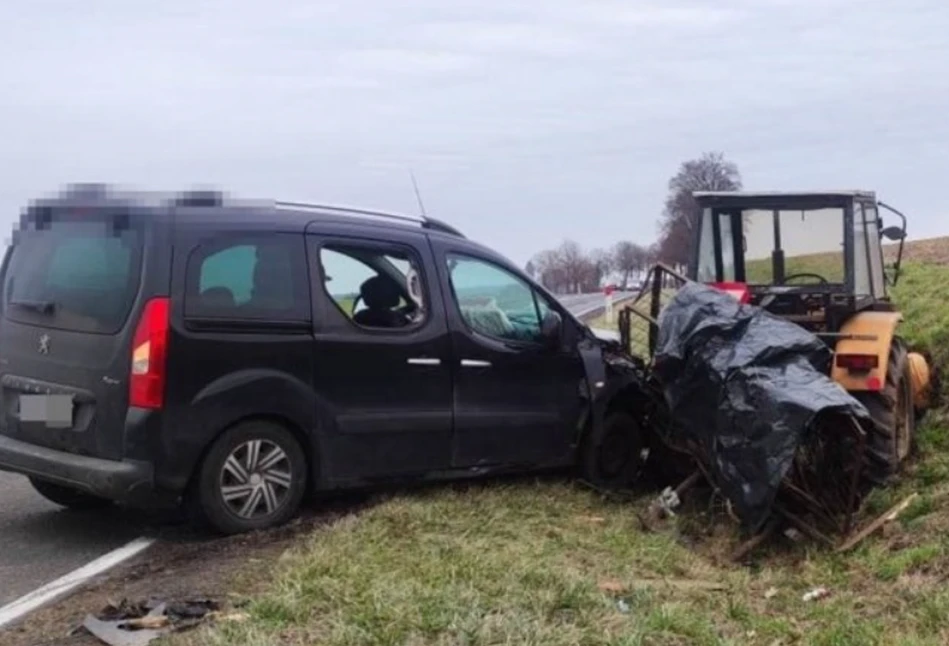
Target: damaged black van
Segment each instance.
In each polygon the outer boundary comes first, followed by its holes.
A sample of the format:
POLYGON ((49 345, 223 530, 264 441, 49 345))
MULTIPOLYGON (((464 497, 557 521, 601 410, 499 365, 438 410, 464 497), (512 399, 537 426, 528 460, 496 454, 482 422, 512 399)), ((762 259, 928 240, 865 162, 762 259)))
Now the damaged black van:
POLYGON ((26 207, 3 261, 0 312, 0 469, 26 474, 39 494, 65 507, 184 505, 197 520, 227 534, 278 525, 293 517, 306 494, 390 483, 575 467, 598 487, 624 486, 638 474, 647 451, 637 411, 638 366, 609 343, 600 341, 550 294, 507 260, 436 220, 297 203, 233 201, 216 192, 188 192, 175 196, 118 193, 99 185, 75 187, 26 207))

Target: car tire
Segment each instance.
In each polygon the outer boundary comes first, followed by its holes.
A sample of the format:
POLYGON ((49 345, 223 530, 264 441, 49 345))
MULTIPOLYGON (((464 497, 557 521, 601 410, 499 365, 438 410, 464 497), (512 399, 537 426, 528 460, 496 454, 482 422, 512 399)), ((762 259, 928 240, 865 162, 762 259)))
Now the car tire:
POLYGON ((195 523, 228 535, 266 529, 284 524, 297 514, 307 488, 308 468, 302 447, 291 432, 281 425, 266 421, 252 421, 239 424, 225 431, 214 443, 203 459, 186 496, 186 504, 195 523))
POLYGON ((66 508, 76 510, 93 510, 106 508, 112 505, 112 501, 69 487, 34 478, 29 478, 33 488, 42 496, 51 502, 66 508))
POLYGON ((612 491, 627 490, 634 486, 642 477, 648 454, 648 438, 641 425, 634 416, 625 411, 618 410, 607 414, 601 427, 592 429, 584 442, 580 464, 581 478, 598 489, 612 491))

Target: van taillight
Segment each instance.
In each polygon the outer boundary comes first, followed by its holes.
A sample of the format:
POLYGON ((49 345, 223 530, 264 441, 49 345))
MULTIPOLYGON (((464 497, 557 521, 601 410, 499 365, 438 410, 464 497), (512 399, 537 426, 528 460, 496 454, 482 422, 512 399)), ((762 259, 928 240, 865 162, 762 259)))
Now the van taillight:
POLYGON ((160 409, 163 404, 166 370, 167 342, 169 327, 170 302, 168 298, 155 298, 147 301, 135 332, 132 349, 129 405, 137 407, 151 409, 160 409))

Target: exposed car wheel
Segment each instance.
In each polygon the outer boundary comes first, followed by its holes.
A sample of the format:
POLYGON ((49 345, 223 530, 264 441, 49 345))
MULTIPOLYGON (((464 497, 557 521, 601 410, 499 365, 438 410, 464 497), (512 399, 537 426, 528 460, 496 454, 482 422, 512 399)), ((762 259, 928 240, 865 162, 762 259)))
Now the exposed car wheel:
POLYGON ((902 463, 911 453, 915 440, 916 413, 913 404, 912 389, 907 358, 908 353, 906 343, 900 338, 894 337, 888 362, 886 382, 880 392, 858 392, 852 393, 869 411, 872 421, 867 430, 867 459, 864 469, 864 476, 870 485, 885 485, 898 471, 902 463))
POLYGON ((308 474, 303 450, 292 433, 280 425, 264 421, 253 421, 240 424, 224 432, 214 443, 201 464, 189 492, 187 503, 196 521, 225 534, 234 534, 273 527, 285 523, 297 513, 306 490, 308 474))
POLYGON ((51 502, 66 508, 78 510, 90 510, 106 508, 114 504, 110 500, 92 495, 76 489, 37 479, 30 478, 31 484, 38 493, 51 502))
POLYGON ((646 435, 638 421, 626 411, 615 411, 607 414, 601 428, 592 430, 586 439, 581 457, 580 469, 582 478, 599 489, 612 490, 621 490, 630 488, 638 481, 642 474, 648 452, 648 445, 646 435))

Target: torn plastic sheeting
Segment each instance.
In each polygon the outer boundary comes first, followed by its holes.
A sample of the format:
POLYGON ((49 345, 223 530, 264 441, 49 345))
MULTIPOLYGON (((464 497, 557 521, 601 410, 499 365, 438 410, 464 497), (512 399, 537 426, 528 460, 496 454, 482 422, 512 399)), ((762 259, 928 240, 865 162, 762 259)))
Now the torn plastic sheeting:
POLYGON ((673 422, 667 432, 676 445, 687 439, 699 444, 712 463, 707 465, 717 485, 732 503, 743 523, 756 530, 767 519, 777 491, 818 416, 828 412, 851 414, 862 420, 870 418, 865 408, 827 375, 833 353, 819 338, 798 325, 772 315, 755 306, 740 304, 735 298, 719 290, 697 283, 689 283, 679 290, 659 317, 655 367, 673 422))

